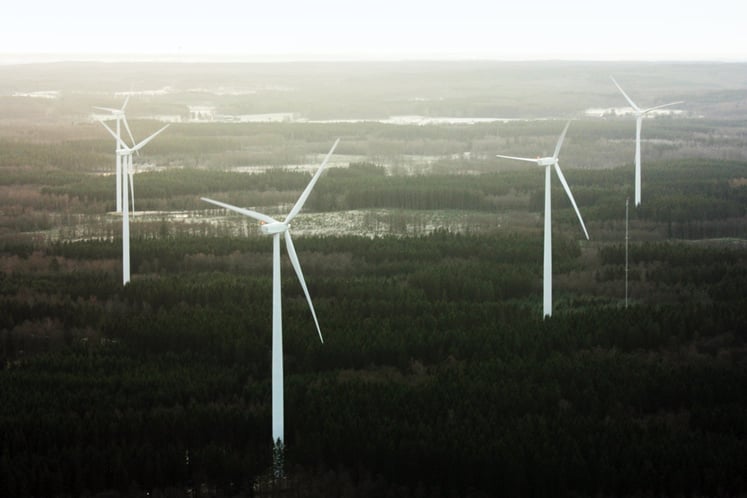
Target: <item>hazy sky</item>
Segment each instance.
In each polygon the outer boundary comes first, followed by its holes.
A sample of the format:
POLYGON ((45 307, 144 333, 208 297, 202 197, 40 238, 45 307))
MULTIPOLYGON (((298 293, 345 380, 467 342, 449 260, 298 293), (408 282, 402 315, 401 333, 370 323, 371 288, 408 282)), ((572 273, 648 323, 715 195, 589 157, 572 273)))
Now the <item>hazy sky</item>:
POLYGON ((742 0, 679 1, 669 0, 635 0, 608 2, 603 0, 477 1, 472 0, 432 1, 383 0, 362 2, 347 0, 288 1, 276 0, 229 2, 224 0, 172 2, 167 5, 141 0, 109 2, 101 0, 23 1, 7 1, 0 14, 0 53, 126 54, 220 55, 229 58, 376 58, 396 58, 594 59, 747 60, 747 3, 742 0))

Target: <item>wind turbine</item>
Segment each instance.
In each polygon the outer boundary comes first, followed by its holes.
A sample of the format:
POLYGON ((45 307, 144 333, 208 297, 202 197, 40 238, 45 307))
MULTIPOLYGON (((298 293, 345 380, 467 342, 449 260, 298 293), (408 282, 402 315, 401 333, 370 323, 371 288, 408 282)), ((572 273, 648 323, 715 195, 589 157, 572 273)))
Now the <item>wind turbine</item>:
POLYGON ((306 297, 322 344, 323 339, 317 318, 303 275, 302 270, 292 240, 290 232, 290 224, 302 208, 323 171, 340 140, 339 137, 335 142, 315 174, 291 210, 282 222, 264 214, 206 198, 202 200, 256 219, 260 222, 262 233, 273 237, 272 344, 272 434, 274 446, 274 467, 276 477, 280 477, 282 473, 282 460, 284 436, 284 419, 283 368, 280 260, 280 236, 283 235, 290 260, 306 297))
MULTIPOLYGON (((122 232, 123 254, 123 285, 130 281, 130 246, 129 223, 128 183, 126 178, 121 183, 122 187, 121 198, 117 197, 122 203, 122 232)), ((118 145, 116 151, 119 165, 122 165, 129 177, 131 187, 133 187, 132 182, 132 155, 138 151, 169 126, 168 124, 163 127, 145 139, 130 148, 124 142, 109 126, 102 122, 101 123, 117 141, 118 145)), ((134 187, 132 197, 133 211, 134 209, 134 187)), ((126 172, 120 171, 118 177, 126 172)))
MULTIPOLYGON (((123 123, 133 145, 136 144, 126 119, 125 113, 125 109, 129 100, 129 96, 127 96, 121 108, 120 109, 104 107, 93 107, 94 109, 104 111, 111 113, 111 117, 116 120, 116 133, 115 137, 117 141, 117 150, 119 147, 119 143, 121 139, 121 123, 123 123)), ((121 156, 116 153, 116 212, 122 212, 122 169, 121 156)))
POLYGON ((551 169, 554 168, 560 180, 577 215, 587 240, 589 236, 578 208, 565 178, 559 166, 558 156, 567 131, 571 122, 569 121, 563 130, 557 143, 553 156, 549 157, 539 157, 535 159, 501 155, 497 155, 497 157, 531 162, 545 168, 545 201, 544 224, 544 258, 543 281, 543 313, 545 317, 552 316, 552 244, 551 221, 551 169))
POLYGON ((678 101, 643 109, 639 108, 625 92, 611 75, 611 80, 620 91, 633 109, 636 117, 636 140, 635 163, 635 207, 641 205, 641 144, 640 140, 642 123, 643 117, 648 113, 657 109, 683 103, 683 101, 678 101))

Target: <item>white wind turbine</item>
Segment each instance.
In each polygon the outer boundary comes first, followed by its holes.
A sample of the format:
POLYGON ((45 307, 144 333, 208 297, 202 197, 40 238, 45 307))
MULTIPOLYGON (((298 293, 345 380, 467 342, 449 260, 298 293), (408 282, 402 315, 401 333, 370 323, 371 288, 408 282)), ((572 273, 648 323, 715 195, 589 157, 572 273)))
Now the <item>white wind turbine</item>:
POLYGON ((577 215, 587 240, 589 236, 578 208, 565 178, 559 166, 558 156, 567 131, 570 125, 570 120, 563 130, 557 143, 553 156, 534 159, 501 155, 497 155, 497 157, 531 162, 545 168, 545 201, 544 224, 544 258, 543 281, 543 315, 547 317, 552 315, 552 244, 551 221, 551 169, 554 168, 560 180, 577 215))
MULTIPOLYGON (((201 199, 207 202, 240 213, 260 221, 262 234, 273 235, 273 285, 272 300, 273 304, 272 313, 272 432, 276 455, 282 456, 284 437, 284 418, 282 324, 281 303, 280 256, 280 236, 284 235, 286 246, 290 260, 304 292, 308 303, 321 341, 323 340, 316 314, 305 282, 300 264, 294 247, 289 229, 291 222, 301 210, 339 142, 339 137, 335 142, 315 174, 291 210, 282 222, 264 214, 206 198, 201 199)), ((278 469, 276 464, 276 474, 278 469)))
POLYGON ((633 109, 636 117, 636 140, 635 163, 635 205, 638 206, 641 204, 641 143, 640 139, 641 135, 641 130, 643 117, 648 113, 657 109, 683 103, 683 101, 678 101, 643 109, 639 108, 618 84, 614 78, 610 76, 611 80, 620 91, 633 109))
MULTIPOLYGON (((133 169, 132 158, 133 154, 137 152, 169 126, 168 124, 163 127, 139 143, 130 148, 124 142, 109 126, 102 122, 101 124, 106 128, 109 133, 117 139, 118 146, 116 151, 118 159, 118 164, 122 164, 122 170, 117 176, 129 175, 130 185, 132 192, 132 203, 134 211, 134 187, 132 183, 132 173, 133 169)), ((126 178, 123 178, 122 185, 121 199, 122 205, 122 232, 123 254, 123 285, 130 281, 130 246, 129 223, 128 182, 126 178)))
MULTIPOLYGON (((136 144, 126 119, 125 113, 125 109, 129 100, 129 96, 127 96, 121 108, 121 109, 102 107, 93 107, 94 109, 104 111, 111 113, 111 117, 116 120, 116 133, 115 137, 117 141, 116 150, 119 150, 119 142, 122 141, 121 136, 121 124, 122 122, 130 138, 132 144, 136 144)), ((116 212, 122 212, 122 167, 121 156, 115 152, 116 162, 116 212)))

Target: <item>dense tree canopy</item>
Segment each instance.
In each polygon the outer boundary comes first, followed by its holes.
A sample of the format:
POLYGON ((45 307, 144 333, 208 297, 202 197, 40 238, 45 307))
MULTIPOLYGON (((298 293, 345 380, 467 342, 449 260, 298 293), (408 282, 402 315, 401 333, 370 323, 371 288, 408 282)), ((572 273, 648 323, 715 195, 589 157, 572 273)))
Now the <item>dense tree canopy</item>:
MULTIPOLYGON (((636 306, 623 310, 618 296, 593 295, 577 282, 556 288, 557 314, 544 322, 539 316, 541 240, 529 235, 464 235, 438 232, 419 238, 304 237, 296 241, 326 340, 320 345, 300 288, 285 260, 283 271, 288 463, 297 489, 318 489, 321 496, 350 485, 360 493, 394 492, 443 496, 481 492, 487 495, 744 493, 743 463, 747 450, 745 363, 745 250, 666 243, 634 245, 630 263, 642 272, 653 293, 638 296, 636 306), (669 291, 687 292, 672 302, 669 291)), ((116 270, 103 264, 117 257, 118 241, 66 242, 43 247, 5 246, 4 258, 17 257, 17 270, 9 268, 0 275, 2 353, 0 427, 2 493, 9 496, 43 496, 120 489, 166 489, 204 482, 234 494, 265 472, 270 463, 270 252, 267 238, 208 238, 145 239, 133 241, 134 281, 122 290, 116 270), (20 271, 23 261, 35 258, 34 272, 20 271)), ((560 278, 584 270, 577 243, 559 237, 555 249, 560 278)), ((601 249, 598 285, 620 280, 621 245, 601 249)))

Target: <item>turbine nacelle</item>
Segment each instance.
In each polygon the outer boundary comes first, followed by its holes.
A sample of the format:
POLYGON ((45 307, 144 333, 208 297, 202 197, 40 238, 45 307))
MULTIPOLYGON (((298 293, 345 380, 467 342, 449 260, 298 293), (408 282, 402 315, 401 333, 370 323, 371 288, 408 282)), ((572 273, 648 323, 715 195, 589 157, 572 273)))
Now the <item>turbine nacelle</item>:
POLYGON ((546 167, 555 165, 558 162, 556 158, 552 157, 544 157, 542 158, 537 158, 536 162, 538 166, 546 167))
POLYGON ((286 232, 290 226, 283 222, 270 222, 272 223, 261 222, 260 228, 263 234, 272 235, 286 232))

